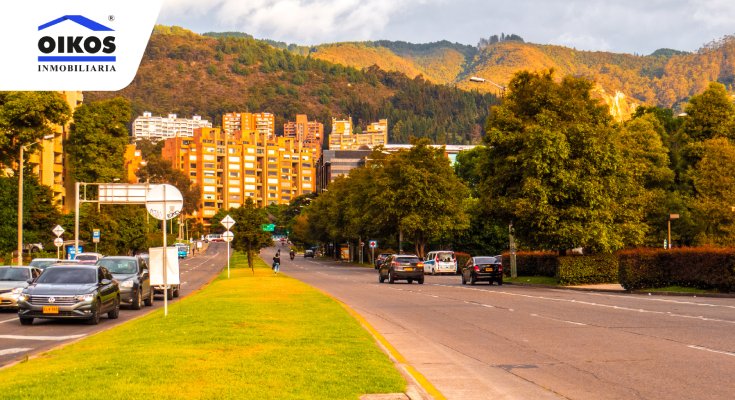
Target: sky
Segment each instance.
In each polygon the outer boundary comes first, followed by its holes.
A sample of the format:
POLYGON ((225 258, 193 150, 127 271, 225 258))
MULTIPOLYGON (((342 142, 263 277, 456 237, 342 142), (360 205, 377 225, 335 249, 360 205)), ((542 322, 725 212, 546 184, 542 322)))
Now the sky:
POLYGON ((735 33, 735 0, 165 0, 158 19, 159 24, 180 26, 198 33, 234 31, 247 33, 257 38, 307 45, 352 41, 385 40, 425 43, 443 40, 476 46, 480 39, 503 33, 520 35, 526 42, 559 45, 584 50, 647 55, 660 48, 669 48, 685 51, 695 51, 707 43, 735 33))

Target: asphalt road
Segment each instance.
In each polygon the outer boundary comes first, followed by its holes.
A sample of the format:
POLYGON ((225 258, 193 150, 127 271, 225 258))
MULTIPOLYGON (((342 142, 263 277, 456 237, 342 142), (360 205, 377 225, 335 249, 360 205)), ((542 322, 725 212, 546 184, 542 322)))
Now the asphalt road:
MULTIPOLYGON (((401 283, 379 285, 376 270, 298 256, 293 262, 282 252, 281 272, 323 290, 353 308, 375 328, 423 375, 443 394, 450 399, 734 399, 735 392, 735 298, 677 297, 600 293, 508 285, 461 285, 459 276, 427 276, 425 285, 401 283)), ((263 252, 264 256, 273 252, 272 248, 263 252)))
MULTIPOLYGON (((132 319, 143 315, 155 309, 164 307, 163 297, 158 295, 152 307, 144 307, 140 310, 122 309, 118 320, 110 320, 103 316, 97 326, 86 325, 84 321, 50 320, 35 319, 32 326, 22 326, 17 317, 17 312, 9 311, 0 311, 0 368, 23 359, 28 356, 42 352, 68 342, 80 339, 100 331, 105 330, 132 319)), ((226 264, 226 243, 211 243, 206 252, 180 261, 181 298, 197 290, 219 273, 226 264)), ((171 302, 179 301, 174 298, 171 302)))

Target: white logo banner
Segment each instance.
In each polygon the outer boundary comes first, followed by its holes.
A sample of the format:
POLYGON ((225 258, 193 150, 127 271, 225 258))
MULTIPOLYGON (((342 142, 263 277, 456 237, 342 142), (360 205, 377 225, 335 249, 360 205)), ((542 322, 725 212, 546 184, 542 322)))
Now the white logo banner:
POLYGON ((160 10, 162 0, 29 0, 15 3, 0 15, 0 30, 4 38, 1 45, 4 62, 0 63, 0 90, 117 91, 127 87, 135 76, 160 10))

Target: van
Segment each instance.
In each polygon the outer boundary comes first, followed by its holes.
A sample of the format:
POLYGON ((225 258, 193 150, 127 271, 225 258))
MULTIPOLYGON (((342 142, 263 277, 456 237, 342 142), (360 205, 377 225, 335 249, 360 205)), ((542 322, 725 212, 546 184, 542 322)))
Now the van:
POLYGON ((440 273, 456 274, 457 270, 457 260, 454 252, 449 250, 443 250, 439 251, 432 251, 427 254, 424 261, 424 272, 433 275, 440 273))

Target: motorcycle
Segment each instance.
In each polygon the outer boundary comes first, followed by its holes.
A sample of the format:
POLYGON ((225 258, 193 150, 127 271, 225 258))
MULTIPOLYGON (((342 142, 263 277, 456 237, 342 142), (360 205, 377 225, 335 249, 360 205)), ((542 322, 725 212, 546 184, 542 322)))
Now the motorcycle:
POLYGON ((291 251, 290 254, 290 259, 293 260, 294 260, 295 256, 295 252, 291 251))

